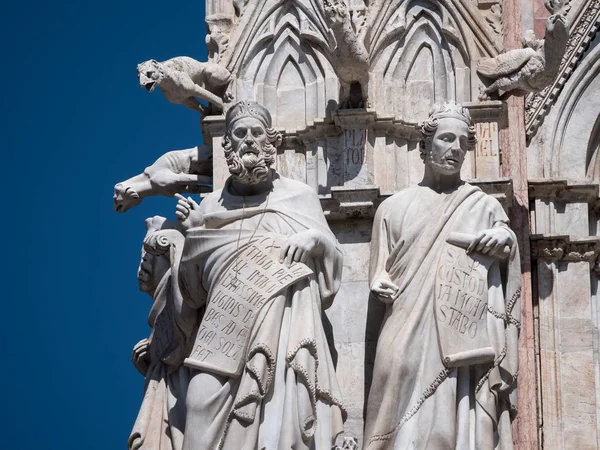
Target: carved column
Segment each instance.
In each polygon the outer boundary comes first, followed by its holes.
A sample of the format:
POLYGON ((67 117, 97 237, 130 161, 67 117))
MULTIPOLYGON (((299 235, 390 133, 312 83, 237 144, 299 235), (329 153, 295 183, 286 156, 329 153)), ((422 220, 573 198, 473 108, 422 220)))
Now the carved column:
POLYGON ((578 184, 559 179, 555 180, 530 180, 530 196, 534 202, 533 220, 535 233, 532 237, 532 258, 537 260, 537 280, 539 303, 539 357, 541 399, 540 418, 543 423, 543 435, 540 441, 543 448, 561 449, 582 448, 597 448, 598 436, 597 430, 595 354, 595 309, 592 283, 596 282, 591 270, 600 252, 600 237, 590 236, 589 205, 598 201, 598 186, 585 183, 578 184))
POLYGON ((206 145, 211 145, 213 149, 213 191, 222 188, 229 174, 228 168, 225 159, 224 152, 222 146, 222 139, 225 134, 225 116, 208 116, 201 121, 201 123, 204 140, 206 145))
MULTIPOLYGON (((517 235, 521 259, 522 281, 522 326, 520 336, 520 362, 518 382, 518 414, 513 426, 513 435, 517 449, 538 449, 536 375, 533 307, 531 285, 531 272, 529 211, 526 140, 524 125, 524 99, 512 96, 507 99, 508 128, 501 132, 502 150, 502 168, 503 176, 512 178, 515 199, 515 203, 509 214, 512 228, 517 235)), ((504 46, 506 50, 522 47, 521 12, 521 0, 505 0, 503 4, 504 18, 504 46)))

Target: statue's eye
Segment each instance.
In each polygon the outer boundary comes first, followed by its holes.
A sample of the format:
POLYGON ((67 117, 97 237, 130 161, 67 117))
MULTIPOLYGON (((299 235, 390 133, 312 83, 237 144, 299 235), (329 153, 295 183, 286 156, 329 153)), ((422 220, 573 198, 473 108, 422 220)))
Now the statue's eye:
POLYGON ((259 137, 263 135, 264 133, 262 129, 258 128, 252 131, 253 136, 255 137, 259 137))
POLYGON ((234 133, 236 137, 241 138, 243 138, 246 134, 246 133, 245 129, 236 129, 234 133))

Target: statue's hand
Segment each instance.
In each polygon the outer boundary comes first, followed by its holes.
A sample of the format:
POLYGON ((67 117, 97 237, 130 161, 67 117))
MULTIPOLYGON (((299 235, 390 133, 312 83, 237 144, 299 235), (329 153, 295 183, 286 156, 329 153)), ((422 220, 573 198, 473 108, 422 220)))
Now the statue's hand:
POLYGON ((132 353, 132 361, 137 370, 143 375, 146 376, 150 363, 149 347, 149 343, 148 339, 143 339, 134 346, 132 353))
POLYGON ((280 253, 280 262, 285 264, 289 267, 294 262, 308 263, 309 258, 321 256, 325 249, 326 238, 319 230, 309 229, 291 236, 285 241, 280 253))
POLYGON ((175 214, 177 219, 185 229, 189 229, 203 225, 203 216, 199 210, 199 205, 190 197, 186 198, 180 194, 174 194, 178 201, 175 214))
POLYGON ((513 239, 511 233, 506 228, 498 226, 493 228, 481 231, 475 237, 467 249, 467 254, 475 251, 498 258, 505 256, 505 249, 508 245, 509 249, 513 244, 513 239))
POLYGON ((372 292, 378 296, 382 302, 387 303, 392 303, 395 299, 397 293, 399 289, 399 287, 388 279, 384 278, 377 278, 373 283, 370 288, 372 292))

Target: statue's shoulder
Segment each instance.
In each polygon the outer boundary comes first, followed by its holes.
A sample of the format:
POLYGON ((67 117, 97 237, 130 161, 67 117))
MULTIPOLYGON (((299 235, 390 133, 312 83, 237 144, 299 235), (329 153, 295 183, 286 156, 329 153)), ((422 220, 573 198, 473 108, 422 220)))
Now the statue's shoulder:
POLYGON ((381 206, 388 206, 407 201, 409 201, 412 199, 421 195, 421 191, 425 188, 415 185, 406 188, 400 191, 393 194, 381 202, 381 206))
POLYGON ((395 193, 382 201, 377 209, 377 215, 380 217, 385 217, 394 212, 398 212, 406 210, 414 200, 420 196, 422 188, 418 186, 412 186, 395 193))
POLYGON ((219 208, 222 203, 223 187, 210 193, 203 197, 200 205, 203 212, 206 213, 214 211, 219 208))

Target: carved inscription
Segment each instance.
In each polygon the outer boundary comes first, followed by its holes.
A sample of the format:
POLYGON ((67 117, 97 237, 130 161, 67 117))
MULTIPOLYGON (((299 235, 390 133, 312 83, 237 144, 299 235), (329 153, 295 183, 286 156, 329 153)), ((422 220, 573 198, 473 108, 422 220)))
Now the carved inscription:
POLYGON ((487 295, 488 291, 487 274, 491 259, 480 254, 467 254, 465 250, 446 243, 436 270, 435 303, 435 313, 442 358, 448 366, 456 366, 463 365, 463 357, 469 358, 482 352, 485 360, 493 359, 493 351, 490 347, 487 329, 487 295))
POLYGON ((496 122, 485 122, 481 123, 477 123, 476 126, 478 140, 477 145, 477 155, 482 157, 491 156, 493 157, 498 156, 498 130, 496 122))
POLYGON ((365 129, 349 129, 344 131, 344 155, 345 177, 346 184, 359 184, 368 182, 367 177, 366 139, 367 135, 365 129))
POLYGON ((499 141, 498 124, 495 122, 483 122, 476 124, 477 140, 477 144, 475 153, 476 169, 476 174, 477 178, 498 178, 500 171, 499 146, 499 141))
POLYGON ((211 289, 204 317, 197 333, 195 343, 189 358, 185 359, 185 364, 191 367, 230 376, 239 375, 242 371, 252 328, 262 307, 284 289, 313 273, 305 264, 295 263, 289 268, 279 262, 279 250, 281 246, 274 238, 266 237, 251 243, 239 250, 235 258, 222 273, 211 289))

